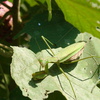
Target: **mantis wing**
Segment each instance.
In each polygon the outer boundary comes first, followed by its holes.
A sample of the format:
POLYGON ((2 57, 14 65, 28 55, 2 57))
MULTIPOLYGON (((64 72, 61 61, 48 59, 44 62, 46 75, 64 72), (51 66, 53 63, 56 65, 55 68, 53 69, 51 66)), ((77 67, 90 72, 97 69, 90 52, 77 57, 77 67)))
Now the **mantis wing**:
POLYGON ((82 53, 85 45, 87 43, 83 42, 77 42, 79 43, 75 43, 67 47, 66 47, 60 51, 53 57, 52 56, 49 60, 48 58, 48 62, 55 62, 59 61, 61 63, 65 62, 69 60, 73 60, 78 58, 82 53))

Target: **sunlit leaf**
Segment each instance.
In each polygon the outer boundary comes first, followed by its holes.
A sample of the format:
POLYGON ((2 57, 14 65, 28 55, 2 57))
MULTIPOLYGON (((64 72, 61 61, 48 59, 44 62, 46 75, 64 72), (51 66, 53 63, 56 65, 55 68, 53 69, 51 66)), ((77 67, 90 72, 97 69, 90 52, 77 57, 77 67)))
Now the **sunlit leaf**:
MULTIPOLYGON (((66 99, 71 100, 73 100, 74 97, 73 92, 68 80, 65 77, 59 70, 57 66, 52 64, 49 64, 49 67, 50 75, 49 75, 44 79, 40 81, 34 81, 32 78, 32 74, 40 70, 40 65, 37 59, 42 57, 43 58, 45 59, 51 56, 47 51, 48 50, 43 50, 40 52, 36 54, 35 54, 31 51, 29 49, 18 47, 12 47, 14 51, 14 53, 12 57, 11 69, 11 73, 12 77, 15 81, 22 91, 24 96, 26 96, 32 99, 33 100, 43 100, 43 98, 47 98, 49 93, 51 93, 55 91, 59 91, 64 95, 66 99)), ((99 76, 96 70, 98 67, 100 63, 100 59, 95 57, 95 58, 86 59, 78 62, 78 63, 67 65, 61 65, 61 66, 70 79, 74 89, 75 93, 77 97, 77 100, 86 100, 86 99, 90 100, 94 100, 94 98, 97 100, 99 100, 100 98, 100 89, 97 87, 94 88, 93 93, 91 93, 91 90, 94 85, 98 79, 99 76)), ((76 41, 80 41, 83 40, 87 41, 87 43, 81 58, 87 57, 93 55, 100 56, 99 48, 98 44, 100 44, 100 40, 86 33, 77 36, 76 41), (92 38, 89 40, 90 36, 92 38), (95 44, 96 42, 96 46, 95 44)), ((60 51, 62 49, 60 48, 52 50, 56 53, 60 51)))
POLYGON ((58 5, 64 14, 65 20, 69 22, 73 25, 78 29, 79 29, 80 32, 88 32, 93 35, 99 38, 100 38, 100 10, 93 8, 94 7, 89 5, 92 3, 91 0, 87 1, 89 0, 80 0, 82 1, 78 0, 55 0, 58 5))

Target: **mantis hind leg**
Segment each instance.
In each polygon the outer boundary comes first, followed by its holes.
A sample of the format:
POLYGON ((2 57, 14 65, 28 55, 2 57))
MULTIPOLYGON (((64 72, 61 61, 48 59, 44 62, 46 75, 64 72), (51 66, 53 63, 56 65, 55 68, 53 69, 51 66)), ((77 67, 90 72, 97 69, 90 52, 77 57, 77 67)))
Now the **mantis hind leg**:
POLYGON ((99 77, 94 86, 92 87, 91 92, 91 94, 96 86, 100 88, 100 64, 96 71, 98 70, 98 72, 99 76, 98 74, 99 77))
POLYGON ((93 87, 92 86, 91 93, 92 93, 95 87, 99 84, 100 86, 100 78, 93 87))
POLYGON ((59 69, 64 75, 68 80, 72 89, 75 99, 76 99, 76 95, 74 89, 70 80, 63 70, 60 66, 59 62, 56 63, 59 69))

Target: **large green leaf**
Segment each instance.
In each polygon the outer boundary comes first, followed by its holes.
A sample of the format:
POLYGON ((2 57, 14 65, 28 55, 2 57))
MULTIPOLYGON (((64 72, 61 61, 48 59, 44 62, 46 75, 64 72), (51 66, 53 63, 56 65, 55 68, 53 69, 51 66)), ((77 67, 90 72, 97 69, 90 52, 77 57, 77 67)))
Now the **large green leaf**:
MULTIPOLYGON (((96 27, 99 27, 100 28, 100 10, 98 10, 99 8, 98 9, 94 8, 93 9, 93 2, 90 2, 93 0, 88 1, 84 0, 79 1, 81 0, 55 0, 58 5, 61 9, 64 14, 65 19, 73 25, 78 29, 81 31, 79 32, 88 32, 95 36, 100 38, 100 29, 98 32, 98 28, 96 27), (92 3, 92 6, 89 5, 91 5, 92 3)), ((95 1, 98 6, 99 6, 99 3, 95 1)))
MULTIPOLYGON (((34 81, 32 78, 32 74, 40 70, 40 65, 37 59, 37 58, 41 58, 41 57, 45 59, 48 57, 50 57, 50 54, 46 51, 48 50, 43 50, 40 52, 36 54, 35 54, 30 50, 26 48, 19 47, 13 46, 14 53, 12 57, 11 69, 11 73, 12 77, 15 81, 22 91, 23 95, 28 97, 33 100, 43 100, 43 98, 47 98, 48 94, 53 92, 55 91, 59 91, 64 95, 66 99, 71 100, 73 100, 74 96, 70 85, 68 80, 65 77, 59 70, 57 66, 52 64, 49 64, 49 67, 50 75, 41 81, 34 81)), ((76 95, 77 96, 77 100, 95 100, 93 99, 99 100, 100 98, 100 89, 97 87, 96 86, 91 94, 91 91, 92 87, 93 87, 98 79, 98 75, 97 71, 96 71, 100 63, 100 59, 96 57, 95 58, 91 58, 83 60, 73 64, 65 65, 61 65, 64 71, 68 76, 71 81, 72 84, 76 95)), ((93 55, 95 55, 100 56, 99 48, 98 44, 100 44, 100 40, 90 35, 91 34, 83 33, 85 34, 80 34, 76 39, 76 41, 80 41, 83 40, 87 41, 87 43, 81 58, 87 57, 93 55), (90 40, 88 39, 91 38, 90 40)), ((58 51, 62 49, 60 48, 56 48, 58 49, 53 49, 53 50, 55 53, 60 52, 58 51)))

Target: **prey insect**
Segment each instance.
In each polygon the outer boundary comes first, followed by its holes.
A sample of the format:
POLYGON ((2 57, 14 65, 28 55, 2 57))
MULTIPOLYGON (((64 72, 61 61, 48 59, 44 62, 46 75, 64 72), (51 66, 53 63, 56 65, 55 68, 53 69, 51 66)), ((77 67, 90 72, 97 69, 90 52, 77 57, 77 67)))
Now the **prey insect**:
POLYGON ((34 80, 38 80, 43 79, 49 75, 49 71, 48 64, 51 63, 57 64, 57 65, 59 69, 64 75, 68 80, 72 89, 74 96, 76 99, 76 95, 74 89, 70 80, 66 74, 60 66, 61 63, 66 64, 68 64, 70 60, 70 62, 72 62, 78 58, 82 53, 84 49, 86 42, 81 42, 75 43, 69 46, 64 48, 59 52, 56 54, 54 54, 51 48, 48 44, 47 42, 51 43, 52 44, 49 40, 42 36, 42 38, 47 45, 51 52, 53 56, 48 58, 49 59, 43 60, 45 59, 39 59, 39 61, 42 67, 43 66, 45 69, 44 70, 36 72, 32 74, 34 80))

